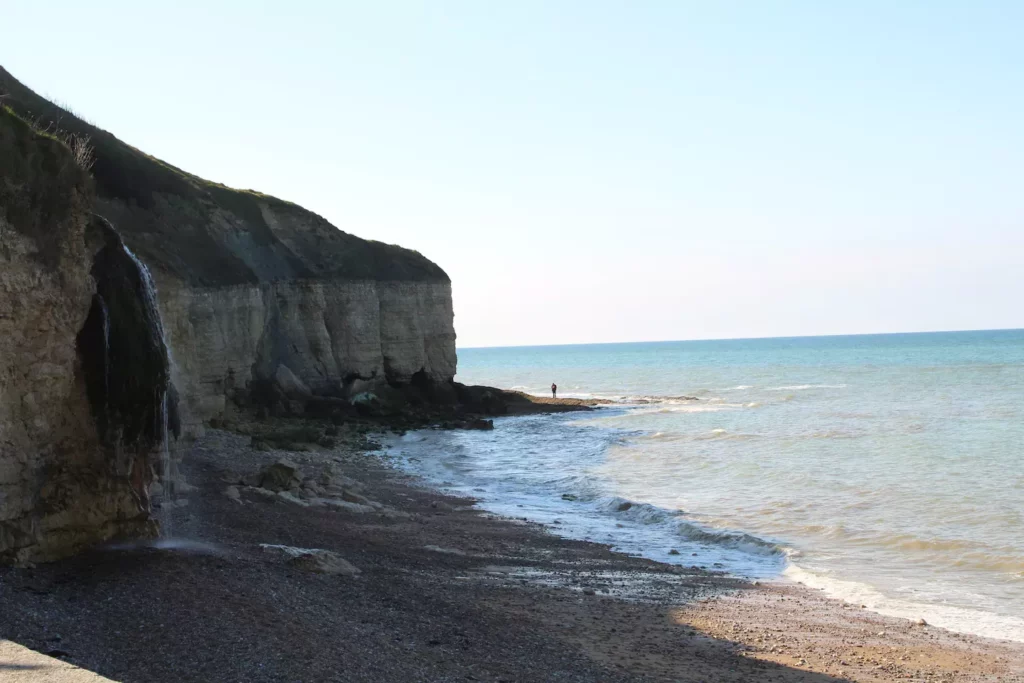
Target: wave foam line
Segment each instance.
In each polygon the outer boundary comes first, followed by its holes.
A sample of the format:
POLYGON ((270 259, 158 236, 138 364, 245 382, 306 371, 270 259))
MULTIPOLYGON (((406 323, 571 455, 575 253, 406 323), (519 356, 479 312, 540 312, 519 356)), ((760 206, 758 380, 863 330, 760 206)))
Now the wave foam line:
POLYGON ((826 595, 854 605, 863 606, 872 611, 887 616, 911 619, 923 619, 931 625, 953 631, 972 634, 984 637, 1024 642, 1024 619, 978 610, 939 604, 921 603, 889 597, 866 584, 832 578, 809 571, 791 563, 783 573, 786 578, 815 589, 823 591, 826 595))

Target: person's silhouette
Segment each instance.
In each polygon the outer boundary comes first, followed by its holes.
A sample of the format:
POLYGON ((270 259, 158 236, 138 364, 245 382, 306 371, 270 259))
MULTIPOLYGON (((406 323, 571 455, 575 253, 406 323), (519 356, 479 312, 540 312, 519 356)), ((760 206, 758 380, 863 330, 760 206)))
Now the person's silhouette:
POLYGON ((554 383, 552 383, 551 388, 552 394, 552 398, 556 398, 557 390, 557 385, 554 383))

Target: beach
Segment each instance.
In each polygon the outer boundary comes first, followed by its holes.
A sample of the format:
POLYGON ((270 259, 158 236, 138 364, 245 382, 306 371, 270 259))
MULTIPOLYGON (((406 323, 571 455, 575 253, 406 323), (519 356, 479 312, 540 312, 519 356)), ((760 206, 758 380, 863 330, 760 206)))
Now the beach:
POLYGON ((186 505, 172 511, 175 532, 189 543, 161 550, 141 545, 102 550, 52 564, 0 570, 0 637, 116 681, 881 681, 1024 681, 1024 646, 958 634, 857 608, 793 583, 755 582, 613 552, 605 545, 556 537, 538 525, 483 513, 468 499, 443 495, 395 467, 376 445, 385 438, 368 425, 341 426, 335 446, 288 451, 267 449, 245 434, 214 429, 192 447, 183 464, 190 486, 186 505), (362 511, 301 505, 242 484, 246 476, 284 458, 312 477, 329 471, 376 506, 362 511), (354 576, 313 573, 278 559, 260 544, 335 551, 360 571, 354 576), (239 500, 225 492, 233 485, 239 500))

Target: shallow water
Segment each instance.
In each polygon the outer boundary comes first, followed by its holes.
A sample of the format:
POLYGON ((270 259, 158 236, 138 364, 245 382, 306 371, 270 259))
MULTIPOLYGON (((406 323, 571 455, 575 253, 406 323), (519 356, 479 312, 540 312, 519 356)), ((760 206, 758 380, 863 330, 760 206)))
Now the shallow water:
POLYGON ((934 624, 995 637, 1024 639, 1024 331, 983 332, 459 350, 459 381, 543 392, 555 380, 564 396, 604 396, 620 403, 593 413, 498 420, 494 432, 434 432, 409 434, 393 450, 408 457, 411 468, 458 491, 477 496, 493 511, 550 523, 566 535, 610 542, 632 553, 754 577, 785 575, 884 613, 923 618, 934 624))

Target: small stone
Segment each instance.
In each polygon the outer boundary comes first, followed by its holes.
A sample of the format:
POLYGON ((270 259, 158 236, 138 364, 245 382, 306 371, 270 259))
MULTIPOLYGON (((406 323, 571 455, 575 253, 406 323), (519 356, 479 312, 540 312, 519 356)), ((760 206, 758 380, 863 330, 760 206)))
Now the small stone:
POLYGON ((467 556, 466 552, 458 549, 446 548, 434 545, 427 545, 423 548, 433 552, 461 556, 467 556))
POLYGON ((595 595, 595 591, 593 589, 589 588, 584 588, 582 592, 585 595, 591 596, 595 595))
POLYGON ((233 485, 228 487, 224 491, 224 495, 235 502, 242 503, 240 491, 238 487, 233 485))
POLYGON ((386 507, 379 504, 375 503, 375 508, 380 516, 386 519, 399 520, 405 520, 412 519, 413 515, 407 512, 386 507))
POLYGON ((294 495, 291 491, 279 491, 276 495, 287 502, 305 507, 311 506, 310 502, 303 500, 294 495))
POLYGON ((673 548, 674 549, 670 549, 668 553, 670 555, 679 555, 680 553, 678 550, 673 548))
POLYGON ((343 490, 340 496, 342 500, 349 502, 372 507, 373 502, 364 496, 349 490, 343 490))
POLYGON ((927 626, 928 624, 925 619, 921 618, 919 618, 913 623, 918 626, 927 626))
POLYGON ((359 569, 336 554, 325 550, 317 550, 312 552, 302 554, 288 561, 289 566, 311 572, 332 575, 354 576, 361 573, 359 569))
POLYGON ((374 511, 373 507, 368 506, 332 498, 313 498, 308 501, 309 505, 320 507, 329 507, 357 514, 369 513, 374 511))
POLYGON ((260 496, 270 499, 277 499, 277 495, 272 491, 260 487, 252 486, 247 486, 245 489, 246 492, 260 496))

